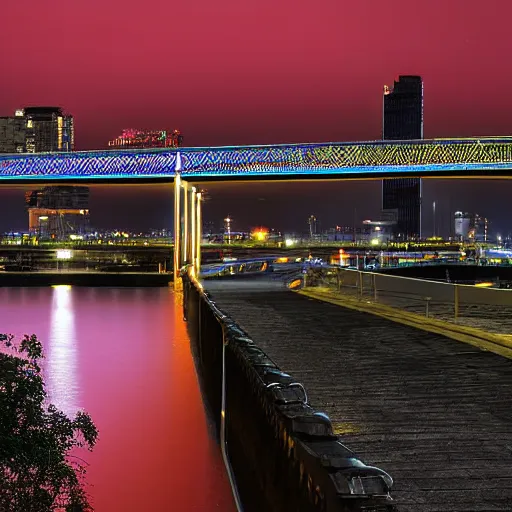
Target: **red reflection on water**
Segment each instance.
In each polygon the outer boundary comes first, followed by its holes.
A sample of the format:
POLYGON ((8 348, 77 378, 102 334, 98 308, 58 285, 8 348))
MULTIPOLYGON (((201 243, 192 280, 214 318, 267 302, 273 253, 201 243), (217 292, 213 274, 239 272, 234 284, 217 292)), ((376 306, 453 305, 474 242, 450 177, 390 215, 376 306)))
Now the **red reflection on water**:
POLYGON ((166 289, 94 289, 75 288, 14 291, 0 290, 0 306, 9 305, 9 316, 0 315, 2 330, 19 333, 33 332, 39 335, 46 348, 45 370, 52 401, 63 408, 79 407, 89 411, 99 430, 99 442, 92 453, 79 454, 90 464, 87 477, 93 505, 98 512, 124 511, 234 511, 230 491, 219 450, 210 438, 181 307, 176 303, 174 294, 166 289), (68 368, 74 368, 70 379, 68 368), (65 329, 70 331, 67 339, 65 329))

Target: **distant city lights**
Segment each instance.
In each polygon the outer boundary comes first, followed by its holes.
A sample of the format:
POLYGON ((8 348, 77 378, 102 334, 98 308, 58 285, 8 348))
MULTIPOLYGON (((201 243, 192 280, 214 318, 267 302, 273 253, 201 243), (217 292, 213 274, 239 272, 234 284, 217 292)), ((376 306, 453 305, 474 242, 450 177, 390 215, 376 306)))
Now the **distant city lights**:
POLYGON ((269 235, 269 231, 265 228, 257 228, 256 230, 252 231, 251 236, 255 241, 258 241, 263 242, 267 240, 269 235))

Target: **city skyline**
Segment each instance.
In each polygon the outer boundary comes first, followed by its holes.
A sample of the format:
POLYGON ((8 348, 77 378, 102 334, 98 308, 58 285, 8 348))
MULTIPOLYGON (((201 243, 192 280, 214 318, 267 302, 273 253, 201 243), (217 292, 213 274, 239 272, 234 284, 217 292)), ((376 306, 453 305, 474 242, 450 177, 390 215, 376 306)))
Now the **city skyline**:
MULTIPOLYGON (((381 180, 370 181, 289 183, 272 184, 252 182, 249 189, 237 183, 205 183, 209 198, 204 207, 204 223, 214 222, 220 227, 224 218, 229 214, 233 219, 233 230, 246 230, 252 227, 263 226, 287 232, 308 232, 307 218, 312 214, 316 216, 322 230, 341 225, 354 226, 354 220, 359 228, 365 219, 377 220, 380 216, 381 180)), ((510 189, 499 180, 443 179, 426 179, 423 186, 424 237, 433 235, 433 218, 432 203, 436 201, 436 222, 438 235, 448 236, 453 229, 453 215, 455 211, 476 213, 491 220, 491 230, 505 236, 512 231, 508 203, 510 189)), ((172 229, 172 212, 173 190, 172 185, 133 185, 92 186, 90 190, 90 206, 91 226, 100 229, 124 229, 136 232, 154 229, 172 229), (144 202, 144 210, 134 211, 140 202, 144 202)), ((11 230, 28 232, 28 216, 25 209, 24 196, 25 191, 32 190, 33 186, 12 186, 1 190, 3 211, 10 213, 0 217, 0 232, 11 230)))
MULTIPOLYGON (((259 2, 257 6, 230 1, 174 5, 161 1, 153 2, 152 9, 140 10, 138 2, 113 0, 105 4, 96 0, 80 5, 57 0, 45 3, 29 0, 2 7, 4 26, 0 38, 5 48, 16 40, 18 53, 2 52, 0 65, 7 79, 0 97, 0 115, 8 115, 27 105, 58 105, 75 117, 76 149, 104 148, 127 127, 154 129, 165 127, 182 130, 185 146, 380 139, 382 135, 382 96, 385 85, 391 86, 399 75, 420 74, 424 83, 424 137, 511 135, 512 73, 496 64, 508 60, 507 14, 512 14, 512 5, 505 0, 489 1, 484 11, 476 1, 459 0, 423 5, 421 12, 409 2, 344 4, 333 0, 324 0, 321 10, 301 1, 259 2), (41 55, 58 55, 52 72, 41 55), (42 19, 50 19, 59 30, 48 30, 42 19), (17 26, 23 18, 24 34, 21 38, 17 26), (38 53, 30 51, 37 41, 38 53)), ((263 223, 266 215, 276 217, 282 211, 296 210, 283 228, 315 212, 319 219, 350 222, 355 208, 359 219, 380 217, 381 182, 343 182, 300 185, 294 193, 305 198, 301 204, 291 201, 288 184, 211 186, 215 192, 207 208, 214 219, 230 213, 244 224, 263 223), (225 208, 224 201, 232 201, 233 207, 225 208), (238 207, 233 204, 244 196, 238 207)), ((141 186, 135 195, 125 189, 113 187, 92 190, 91 221, 101 227, 164 227, 171 224, 167 190, 141 186)), ((424 189, 425 231, 429 233, 430 202, 438 201, 438 221, 456 209, 480 212, 500 224, 512 216, 506 194, 501 205, 495 199, 505 193, 497 182, 488 183, 483 194, 481 182, 460 181, 451 189, 444 180, 428 181, 424 189), (464 201, 449 206, 448 190, 464 201)), ((0 190, 0 199, 11 214, 0 220, 0 231, 27 224, 21 192, 0 190)))

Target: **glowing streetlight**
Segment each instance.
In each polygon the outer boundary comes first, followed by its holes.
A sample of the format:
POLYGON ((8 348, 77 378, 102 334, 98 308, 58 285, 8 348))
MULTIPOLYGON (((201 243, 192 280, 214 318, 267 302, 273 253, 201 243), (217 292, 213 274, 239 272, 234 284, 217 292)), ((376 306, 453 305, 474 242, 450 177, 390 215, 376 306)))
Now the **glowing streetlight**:
POLYGON ((181 246, 181 212, 180 205, 181 183, 181 177, 179 172, 177 171, 174 182, 174 259, 174 286, 177 290, 180 286, 179 283, 180 275, 179 275, 181 264, 181 256, 180 252, 181 246))
POLYGON ((197 195, 195 187, 191 187, 191 198, 190 205, 191 223, 190 227, 191 249, 191 259, 190 263, 195 266, 196 262, 196 253, 197 247, 196 243, 197 229, 196 227, 197 223, 197 212, 196 205, 197 195))
POLYGON ((201 267, 201 251, 202 229, 202 220, 201 209, 202 195, 200 191, 196 195, 196 245, 197 243, 196 252, 196 258, 195 262, 196 268, 196 274, 199 278, 201 267))
POLYGON ((189 251, 188 228, 188 185, 186 181, 182 181, 183 195, 183 225, 184 225, 182 246, 183 262, 185 264, 189 263, 189 251))
POLYGON ((228 244, 232 243, 231 242, 231 224, 232 220, 228 214, 227 218, 224 219, 225 225, 225 231, 227 234, 228 244))

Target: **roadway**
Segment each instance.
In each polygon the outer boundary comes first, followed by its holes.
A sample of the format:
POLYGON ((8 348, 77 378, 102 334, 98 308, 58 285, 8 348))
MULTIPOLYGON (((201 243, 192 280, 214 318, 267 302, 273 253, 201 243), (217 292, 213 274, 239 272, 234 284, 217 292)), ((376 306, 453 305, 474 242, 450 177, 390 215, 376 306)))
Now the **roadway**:
POLYGON ((205 281, 205 286, 221 309, 229 314, 280 367, 305 384, 312 405, 327 412, 343 442, 366 461, 388 471, 395 479, 394 495, 399 512, 450 511, 455 512, 512 511, 512 411, 509 406, 512 393, 512 361, 442 336, 424 332, 372 315, 309 299, 289 291, 271 273, 258 277, 205 281))

